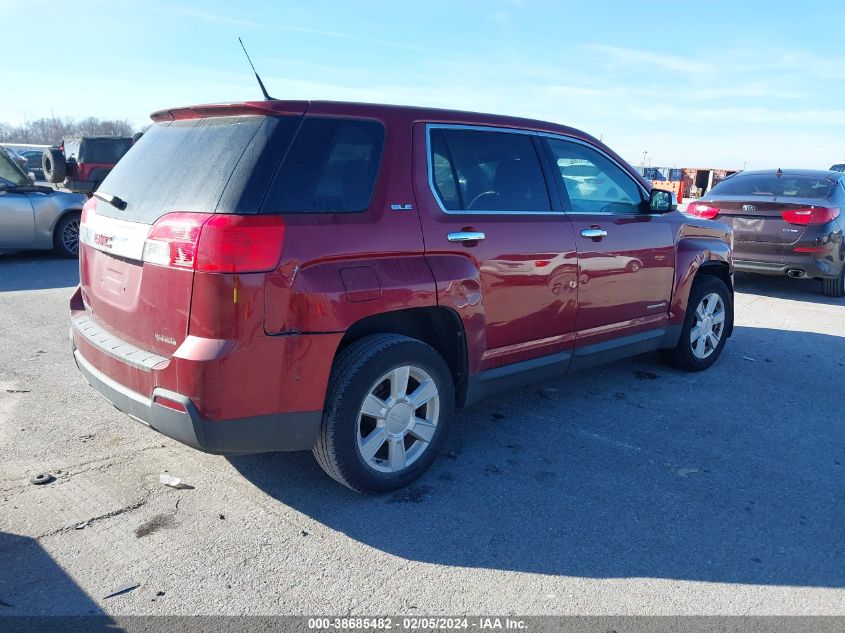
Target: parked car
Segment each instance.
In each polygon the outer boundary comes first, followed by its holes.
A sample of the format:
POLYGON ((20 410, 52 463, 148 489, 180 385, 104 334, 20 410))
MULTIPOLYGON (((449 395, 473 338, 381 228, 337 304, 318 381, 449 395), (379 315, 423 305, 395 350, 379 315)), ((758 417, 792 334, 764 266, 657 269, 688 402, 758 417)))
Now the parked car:
POLYGON ((78 236, 81 210, 86 199, 84 195, 56 191, 50 188, 35 186, 21 168, 10 156, 7 150, 0 149, 0 252, 30 249, 53 249, 59 254, 66 257, 76 257, 78 253, 78 236))
POLYGON ((845 163, 841 164, 835 164, 830 167, 830 171, 843 172, 845 172, 845 163))
POLYGON ((4 145, 2 147, 5 151, 8 156, 22 169, 26 170, 27 166, 27 159, 25 158, 12 148, 4 145))
POLYGON ((45 177, 42 165, 43 150, 37 149, 20 150, 19 154, 27 161, 26 171, 32 174, 36 181, 44 181, 45 177))
POLYGON ((731 232, 724 224, 683 216, 671 193, 651 189, 631 167, 597 139, 567 126, 507 117, 406 107, 318 102, 268 101, 174 109, 153 114, 154 125, 117 165, 83 210, 79 288, 70 301, 74 358, 86 381, 119 409, 170 437, 212 454, 311 449, 327 474, 356 491, 376 494, 408 484, 429 467, 442 446, 452 412, 493 393, 559 377, 568 372, 655 349, 684 370, 698 371, 714 364, 733 327, 731 232), (616 189, 571 187, 558 166, 586 162, 616 189))
POLYGON ((687 213, 698 217, 723 221, 734 230, 734 259, 737 270, 798 278, 822 279, 822 292, 828 297, 845 297, 845 245, 842 240, 845 223, 840 211, 845 207, 845 174, 831 171, 795 170, 779 170, 741 172, 719 182, 703 199, 688 206, 687 213))
POLYGON ((42 158, 42 168, 47 181, 57 184, 68 190, 87 194, 93 193, 108 174, 133 144, 132 138, 112 136, 92 136, 86 137, 66 139, 57 147, 44 150, 42 158))

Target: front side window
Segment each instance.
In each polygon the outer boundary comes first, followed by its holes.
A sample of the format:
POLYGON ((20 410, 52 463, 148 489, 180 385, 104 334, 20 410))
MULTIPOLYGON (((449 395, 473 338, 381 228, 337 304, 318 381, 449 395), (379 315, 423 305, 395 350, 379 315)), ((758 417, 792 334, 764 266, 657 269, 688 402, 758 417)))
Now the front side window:
POLYGON ((360 212, 367 209, 373 192, 380 164, 384 139, 384 127, 375 121, 306 117, 274 179, 264 204, 264 213, 360 212))
POLYGON ((529 135, 505 132, 441 128, 431 129, 431 153, 432 177, 435 192, 446 210, 482 211, 541 212, 551 210, 548 193, 538 157, 529 135))
POLYGON ((593 213, 639 213, 642 208, 643 196, 640 188, 630 175, 610 159, 599 152, 579 143, 558 139, 546 139, 552 155, 558 167, 562 183, 570 200, 572 212, 593 213))

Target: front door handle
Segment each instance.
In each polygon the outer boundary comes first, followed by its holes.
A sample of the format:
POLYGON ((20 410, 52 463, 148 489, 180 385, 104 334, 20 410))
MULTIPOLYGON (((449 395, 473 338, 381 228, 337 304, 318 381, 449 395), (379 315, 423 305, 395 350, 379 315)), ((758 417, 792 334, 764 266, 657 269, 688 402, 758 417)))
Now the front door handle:
POLYGON ((461 231, 457 232, 450 232, 447 236, 448 241, 453 242, 474 242, 484 240, 486 236, 484 232, 472 231, 461 231))
POLYGON ((600 239, 607 236, 607 231, 602 229, 590 228, 592 229, 585 229, 581 231, 581 236, 586 238, 595 239, 600 239))

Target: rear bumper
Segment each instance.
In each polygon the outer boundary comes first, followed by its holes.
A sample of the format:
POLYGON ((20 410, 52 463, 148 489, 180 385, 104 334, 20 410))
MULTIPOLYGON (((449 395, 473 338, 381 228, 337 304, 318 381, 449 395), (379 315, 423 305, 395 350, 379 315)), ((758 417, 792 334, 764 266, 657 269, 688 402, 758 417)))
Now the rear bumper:
POLYGON ((767 261, 734 259, 734 267, 736 271, 779 276, 786 276, 792 271, 797 271, 809 278, 836 278, 840 273, 842 264, 826 259, 815 259, 812 254, 792 254, 781 258, 778 262, 767 261))
POLYGON ((220 421, 207 420, 202 418, 190 398, 169 390, 157 388, 153 391, 153 398, 149 399, 110 378, 95 368, 82 354, 79 349, 73 349, 73 355, 77 366, 90 386, 118 409, 164 435, 202 451, 217 454, 239 454, 278 451, 310 450, 317 438, 321 421, 321 412, 291 412, 220 421), (157 395, 182 404, 185 408, 184 412, 163 406, 155 401, 157 395))

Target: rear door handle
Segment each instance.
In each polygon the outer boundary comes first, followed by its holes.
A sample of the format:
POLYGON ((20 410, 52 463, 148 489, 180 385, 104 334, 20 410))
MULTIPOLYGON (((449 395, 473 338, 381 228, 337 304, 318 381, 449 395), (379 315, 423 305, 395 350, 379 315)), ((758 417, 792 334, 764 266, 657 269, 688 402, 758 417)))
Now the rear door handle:
POLYGON ((486 236, 484 232, 468 231, 462 231, 458 232, 450 232, 447 236, 449 242, 467 242, 484 240, 486 236))
POLYGON ((607 231, 602 229, 585 229, 581 231, 581 236, 587 238, 596 239, 600 239, 607 236, 607 231))

